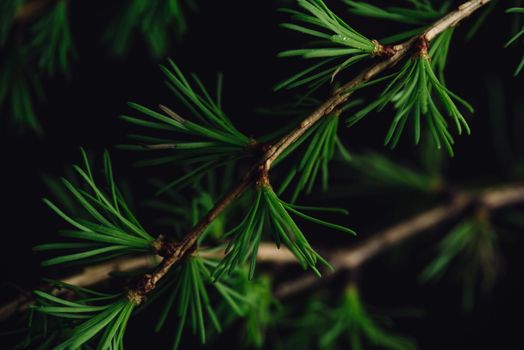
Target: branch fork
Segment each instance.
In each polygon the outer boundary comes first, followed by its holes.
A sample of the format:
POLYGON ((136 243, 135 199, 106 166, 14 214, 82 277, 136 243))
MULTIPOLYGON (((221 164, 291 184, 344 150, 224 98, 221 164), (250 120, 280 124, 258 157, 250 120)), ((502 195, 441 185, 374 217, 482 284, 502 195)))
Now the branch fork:
POLYGON ((353 92, 353 88, 366 82, 401 61, 417 45, 421 51, 427 51, 429 42, 445 30, 456 25, 479 8, 490 2, 490 0, 470 0, 465 3, 435 23, 420 36, 415 37, 395 46, 383 46, 377 42, 377 56, 384 59, 362 72, 353 79, 334 92, 332 96, 301 122, 295 129, 271 145, 262 147, 265 151, 261 159, 247 172, 242 181, 221 199, 216 204, 185 237, 180 243, 172 243, 160 244, 159 250, 165 257, 153 273, 144 275, 136 287, 127 292, 133 300, 140 301, 142 297, 155 288, 156 284, 169 270, 173 265, 182 259, 193 249, 198 238, 205 229, 216 217, 248 188, 252 185, 255 175, 257 184, 264 185, 269 184, 269 170, 272 164, 284 150, 296 141, 313 125, 345 102, 353 92))

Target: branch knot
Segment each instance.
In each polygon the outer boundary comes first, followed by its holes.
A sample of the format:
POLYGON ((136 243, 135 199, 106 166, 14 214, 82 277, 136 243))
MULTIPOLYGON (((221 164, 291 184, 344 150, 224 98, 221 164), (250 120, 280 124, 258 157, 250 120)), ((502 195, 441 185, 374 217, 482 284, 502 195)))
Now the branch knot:
POLYGON ((388 58, 390 58, 396 54, 397 50, 393 46, 385 45, 380 44, 378 40, 372 40, 372 42, 375 46, 375 48, 372 54, 373 57, 388 58))

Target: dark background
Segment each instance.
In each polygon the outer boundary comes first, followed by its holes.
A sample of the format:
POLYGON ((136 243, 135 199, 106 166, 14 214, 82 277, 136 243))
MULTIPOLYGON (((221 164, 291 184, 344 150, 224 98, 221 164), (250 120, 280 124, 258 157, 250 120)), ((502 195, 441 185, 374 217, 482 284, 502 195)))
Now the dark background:
MULTIPOLYGON (((1 182, 3 247, 0 262, 2 269, 2 301, 18 293, 16 289, 31 290, 42 277, 57 276, 57 271, 39 268, 41 257, 31 251, 31 246, 52 240, 62 223, 40 200, 49 193, 39 176, 43 174, 62 177, 64 166, 79 161, 79 147, 83 146, 99 158, 103 149, 111 150, 117 176, 128 181, 136 199, 148 198, 153 192, 146 180, 166 173, 155 168, 138 169, 132 166, 136 154, 113 149, 114 145, 125 141, 129 127, 117 117, 130 111, 125 102, 132 101, 151 106, 161 103, 176 108, 176 101, 163 85, 163 75, 138 39, 126 59, 114 59, 100 40, 102 32, 116 13, 117 5, 102 1, 73 2, 71 6, 71 24, 79 55, 70 81, 55 79, 44 82, 46 101, 37 106, 37 114, 45 130, 44 137, 14 133, 2 117, 1 182)), ((503 272, 493 292, 478 299, 473 313, 462 313, 459 285, 446 281, 438 285, 420 285, 416 279, 431 251, 428 246, 435 243, 443 230, 424 234, 406 249, 397 252, 403 262, 398 264, 389 255, 376 258, 362 271, 361 284, 365 300, 381 309, 406 306, 424 309, 424 315, 419 318, 402 318, 396 324, 398 332, 415 337, 421 349, 490 348, 518 348, 521 341, 521 316, 524 310, 520 282, 523 267, 520 249, 523 239, 517 234, 504 235, 500 240, 505 256, 503 272)), ((279 28, 277 24, 286 19, 285 15, 277 12, 277 1, 200 1, 199 10, 188 15, 189 31, 184 40, 173 47, 170 54, 185 72, 196 72, 206 81, 214 82, 217 70, 225 73, 224 108, 240 129, 255 137, 285 125, 283 117, 260 116, 255 113, 256 108, 275 106, 290 99, 290 94, 274 93, 271 86, 297 70, 297 60, 275 58, 279 50, 299 47, 301 36, 279 28)), ((446 176, 456 186, 503 181, 509 177, 504 159, 495 154, 489 111, 488 85, 503 84, 507 111, 497 110, 497 118, 506 118, 522 96, 522 76, 513 79, 512 74, 521 53, 518 49, 502 49, 511 32, 511 20, 500 5, 471 42, 461 39, 471 21, 465 22, 454 37, 446 76, 448 86, 475 106, 477 112, 468 119, 473 131, 471 136, 457 137, 456 155, 449 163, 446 176)), ((381 147, 391 114, 372 115, 351 130, 341 127, 341 138, 352 151, 379 150, 407 164, 415 164, 416 151, 406 134, 397 150, 390 151, 381 147)), ((357 229, 361 236, 343 242, 349 244, 414 212, 404 197, 405 210, 398 210, 399 201, 360 197, 358 204, 347 198, 335 200, 352 209, 348 224, 357 229)), ((372 38, 392 34, 393 26, 374 21, 353 18, 352 25, 372 38)), ((130 345, 139 344, 136 334, 157 343, 159 349, 165 342, 137 322, 126 335, 130 345)), ((138 215, 146 224, 154 214, 145 212, 138 215)), ((316 95, 320 98, 329 94, 327 90, 316 95)), ((340 6, 344 18, 349 18, 340 6)))

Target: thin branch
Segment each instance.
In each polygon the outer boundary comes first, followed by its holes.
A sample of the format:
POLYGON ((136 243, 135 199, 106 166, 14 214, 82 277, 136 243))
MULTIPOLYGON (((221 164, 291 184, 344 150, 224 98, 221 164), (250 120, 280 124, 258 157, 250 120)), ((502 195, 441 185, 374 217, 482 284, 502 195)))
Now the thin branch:
MULTIPOLYGON (((142 256, 128 256, 115 259, 102 263, 84 268, 79 272, 70 276, 60 279, 61 282, 84 288, 91 287, 104 282, 109 278, 111 273, 118 272, 130 272, 145 269, 151 269, 157 267, 159 262, 159 257, 151 254, 142 256)), ((261 263, 282 264, 296 263, 294 256, 288 249, 277 249, 274 244, 262 242, 259 247, 257 255, 257 262, 261 263)), ((20 313, 26 310, 34 301, 32 293, 23 293, 11 301, 0 306, 0 322, 7 320, 12 316, 20 313)), ((223 253, 216 251, 207 251, 203 250, 198 252, 199 255, 206 258, 221 258, 223 253)), ((41 285, 38 289, 50 292, 55 295, 59 295, 64 290, 58 289, 52 290, 49 285, 41 285)))
POLYGON ((368 68, 337 90, 334 95, 310 115, 301 122, 299 126, 272 146, 266 155, 265 165, 269 169, 273 161, 275 161, 282 152, 299 138, 313 125, 324 116, 330 113, 336 108, 348 100, 354 91, 355 87, 367 82, 387 69, 394 66, 408 54, 418 39, 425 38, 428 42, 447 29, 455 26, 460 22, 471 15, 475 11, 492 0, 471 0, 459 6, 457 10, 451 12, 428 28, 423 34, 410 39, 400 44, 393 46, 394 55, 368 68))
MULTIPOLYGON (((372 235, 368 239, 357 245, 334 252, 330 260, 337 273, 343 270, 355 270, 372 258, 394 246, 398 245, 415 236, 456 218, 464 214, 468 208, 474 207, 478 210, 483 210, 490 213, 507 206, 524 203, 524 184, 520 183, 498 188, 490 189, 477 193, 460 193, 448 204, 441 205, 413 217, 372 235)), ((274 292, 277 297, 284 298, 310 287, 319 282, 318 278, 312 275, 307 275, 284 283, 274 292)))
POLYGON ((457 26, 461 21, 468 17, 474 12, 483 6, 489 3, 492 0, 475 0, 466 2, 459 6, 457 10, 450 13, 438 21, 431 27, 425 31, 424 35, 426 40, 430 41, 434 39, 437 35, 449 28, 457 26))
MULTIPOLYGON (((356 270, 369 260, 392 247, 398 245, 415 236, 456 218, 464 214, 467 209, 473 205, 490 213, 508 206, 524 203, 524 184, 513 184, 498 188, 488 189, 478 193, 459 193, 451 203, 438 206, 372 235, 366 240, 352 247, 341 249, 330 254, 328 259, 335 268, 337 273, 344 270, 356 270)), ((145 256, 120 258, 111 261, 88 267, 79 273, 63 279, 62 282, 82 287, 89 287, 105 281, 111 273, 116 271, 127 272, 157 266, 158 260, 154 255, 145 256)), ((257 253, 257 262, 275 264, 293 264, 297 262, 293 254, 287 249, 283 247, 278 250, 273 243, 261 243, 257 253)), ((301 278, 283 283, 275 292, 276 297, 284 298, 317 284, 320 280, 312 275, 308 275, 301 278)), ((0 307, 0 321, 6 320, 14 314, 24 311, 33 301, 32 295, 28 294, 19 296, 14 300, 0 307)), ((203 250, 197 254, 209 258, 222 258, 223 253, 215 251, 211 252, 203 250)), ((44 285, 43 289, 49 288, 44 285)))
POLYGON ((469 0, 431 26, 421 35, 393 47, 394 55, 375 64, 358 75, 339 89, 325 102, 301 122, 299 126, 270 146, 261 158, 260 162, 249 170, 240 183, 231 190, 220 200, 214 206, 185 237, 180 243, 167 243, 163 251, 164 259, 153 273, 145 275, 134 284, 129 290, 129 296, 131 300, 139 301, 149 292, 155 288, 157 282, 168 272, 171 267, 194 249, 194 245, 200 235, 218 215, 246 190, 253 181, 259 168, 263 168, 263 173, 267 174, 272 164, 284 150, 296 141, 311 127, 323 117, 330 114, 333 110, 345 102, 351 95, 356 87, 368 81, 405 58, 415 44, 421 37, 430 42, 434 37, 448 28, 456 25, 479 8, 491 1, 489 0, 469 0))
MULTIPOLYGON (((62 282, 80 287, 87 287, 95 285, 107 280, 111 273, 118 272, 127 272, 147 268, 152 268, 158 264, 154 256, 132 256, 112 260, 104 263, 87 267, 80 272, 71 276, 61 279, 62 282)), ((32 292, 19 296, 10 302, 0 307, 0 321, 6 320, 15 314, 26 310, 28 306, 33 303, 33 297, 32 292)), ((44 285, 38 288, 39 289, 48 291, 54 294, 60 294, 61 290, 57 289, 51 291, 49 285, 44 285)))
POLYGON ((174 264, 190 253, 194 247, 197 240, 200 235, 224 210, 248 188, 252 181, 252 171, 249 171, 241 182, 238 184, 216 203, 215 205, 196 225, 184 238, 181 242, 166 243, 161 246, 158 252, 164 259, 151 274, 147 274, 140 278, 129 291, 131 300, 140 300, 146 294, 155 288, 156 284, 170 269, 174 264))

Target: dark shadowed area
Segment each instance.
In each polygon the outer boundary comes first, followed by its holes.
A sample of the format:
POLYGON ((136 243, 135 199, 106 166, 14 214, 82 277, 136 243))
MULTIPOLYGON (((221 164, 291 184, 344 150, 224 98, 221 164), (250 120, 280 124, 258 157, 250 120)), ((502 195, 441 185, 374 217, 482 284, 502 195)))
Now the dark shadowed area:
MULTIPOLYGON (((40 201, 49 194, 41 176, 63 177, 65 166, 80 162, 79 147, 85 147, 100 166, 102 151, 108 148, 112 157, 115 175, 129 187, 139 217, 146 227, 155 220, 155 211, 139 204, 155 194, 150 180, 156 178, 170 179, 176 168, 168 166, 137 168, 133 163, 140 158, 136 153, 114 148, 125 141, 132 128, 118 117, 131 111, 126 102, 133 101, 148 106, 164 104, 175 110, 177 101, 164 85, 164 76, 153 59, 143 44, 137 39, 125 59, 113 58, 101 40, 102 32, 116 15, 117 6, 104 1, 72 1, 70 5, 72 30, 78 54, 70 79, 54 79, 43 82, 47 99, 35 108, 44 129, 44 136, 15 133, 1 117, 2 251, 0 258, 2 270, 1 301, 6 301, 23 291, 29 293, 44 277, 59 278, 66 269, 39 267, 43 256, 31 250, 34 245, 53 241, 64 223, 40 201)), ((521 341, 520 317, 524 311, 522 279, 524 268, 521 250, 524 240, 521 231, 500 230, 498 238, 502 250, 501 273, 493 290, 487 295, 478 295, 472 312, 463 312, 460 285, 449 276, 437 284, 421 284, 419 275, 434 253, 436 244, 452 223, 446 223, 372 260, 358 272, 363 299, 378 310, 417 309, 416 316, 395 317, 395 331, 415 338, 420 349, 515 349, 521 341)), ((223 108, 241 131, 255 138, 288 125, 283 116, 256 114, 260 108, 273 108, 292 100, 293 93, 273 92, 272 86, 296 71, 301 58, 276 58, 278 51, 299 47, 304 37, 278 27, 288 16, 278 11, 281 1, 197 1, 198 9, 188 12, 188 32, 180 42, 174 44, 169 54, 185 72, 194 72, 213 85, 218 71, 224 74, 223 108)), ((446 74, 446 84, 475 107, 475 115, 466 115, 473 134, 456 137, 455 156, 447 161, 446 175, 450 190, 514 180, 506 165, 516 157, 514 150, 523 137, 517 125, 522 124, 523 74, 514 78, 513 74, 523 47, 503 48, 512 31, 511 17, 503 12, 504 5, 497 8, 470 42, 463 39, 472 19, 460 25, 451 46, 446 74)), ((357 237, 338 236, 336 232, 315 232, 315 226, 304 225, 305 230, 311 227, 311 242, 317 246, 349 245, 364 239, 371 234, 434 205, 434 200, 415 200, 411 193, 396 195, 377 193, 371 195, 353 194, 351 169, 340 164, 333 164, 333 191, 315 193, 304 199, 321 205, 340 206, 349 210, 350 215, 337 220, 359 232, 357 237)), ((383 141, 392 117, 391 108, 372 114, 351 129, 340 126, 340 138, 350 151, 358 154, 370 150, 381 152, 405 165, 416 166, 420 153, 407 132, 394 151, 383 147, 383 141)), ((170 328, 158 334, 146 326, 153 316, 143 312, 129 325, 126 337, 127 349, 162 349, 172 336, 170 328)), ((396 26, 351 15, 338 2, 328 1, 337 12, 369 37, 380 38, 393 33, 396 26)), ((226 331, 223 340, 208 344, 209 348, 240 348, 242 344, 229 341, 244 328, 238 326, 226 331)), ((355 97, 373 98, 381 89, 370 88, 356 93, 355 97)), ((318 90, 315 96, 321 100, 328 96, 330 89, 318 90)), ((347 78, 365 66, 365 62, 344 73, 347 78)), ((326 286, 333 289, 343 285, 338 278, 326 286)), ((307 297, 307 290, 284 302, 307 297)))

